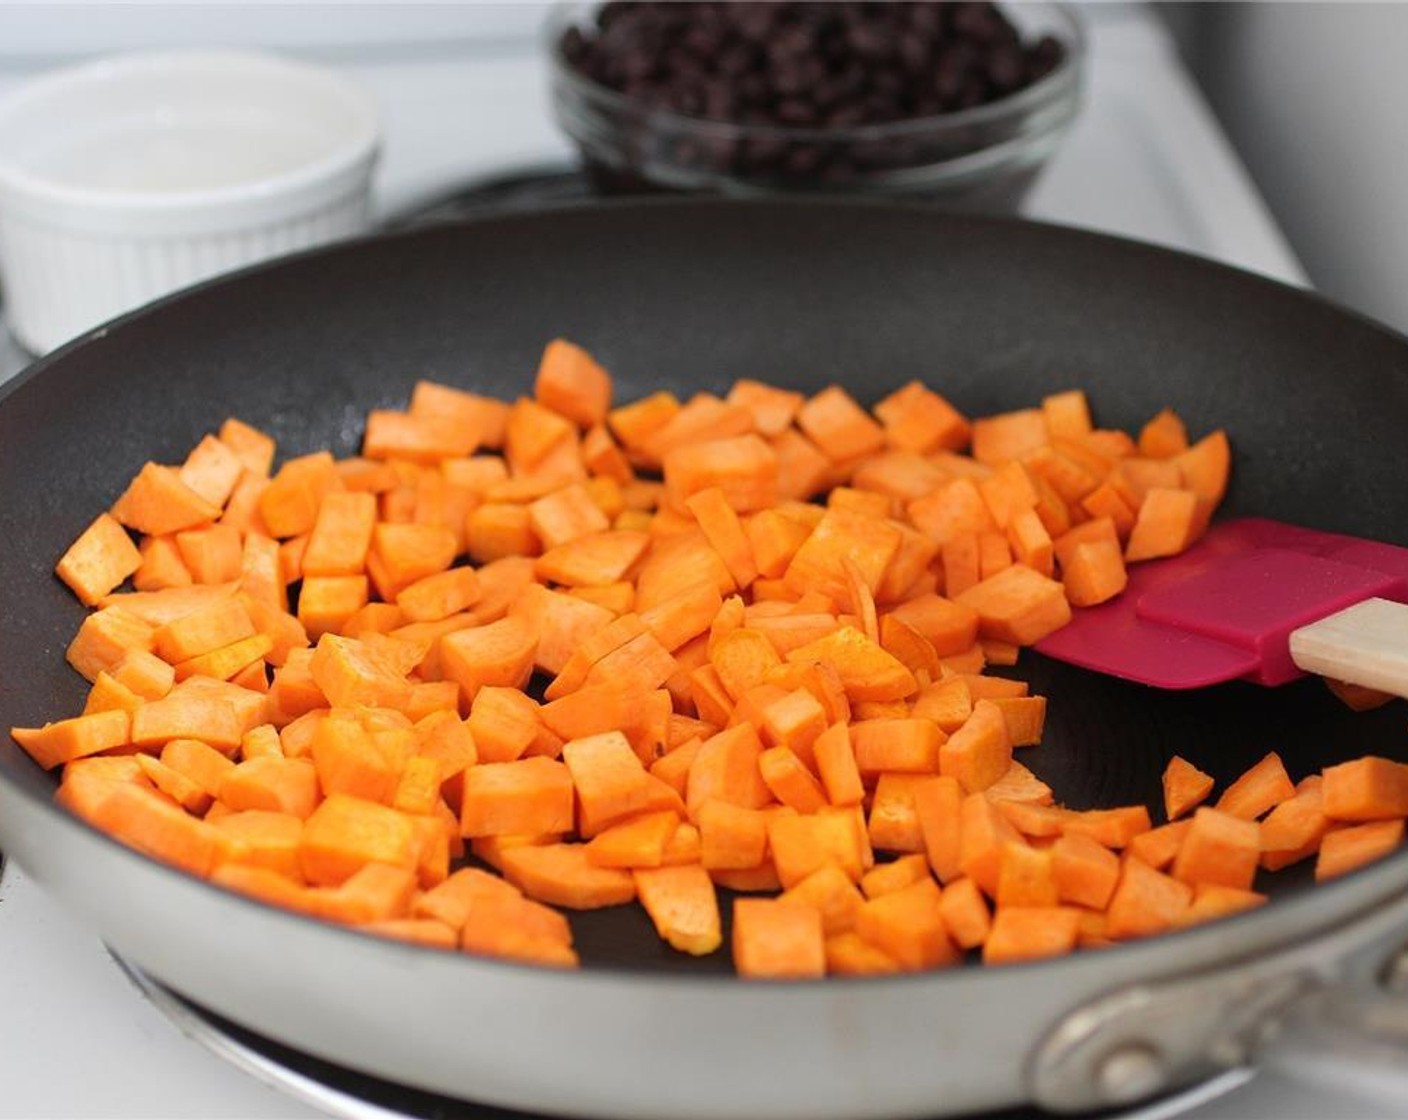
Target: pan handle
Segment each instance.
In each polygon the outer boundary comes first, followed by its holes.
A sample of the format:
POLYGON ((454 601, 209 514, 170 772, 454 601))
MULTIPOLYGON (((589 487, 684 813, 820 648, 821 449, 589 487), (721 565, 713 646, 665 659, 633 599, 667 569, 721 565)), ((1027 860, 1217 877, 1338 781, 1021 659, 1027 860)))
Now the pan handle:
POLYGON ((1323 1086, 1334 1076, 1357 1094, 1379 1088, 1401 1103, 1408 1095, 1408 890, 1398 893, 1317 936, 1207 970, 1174 975, 1112 991, 1073 1011, 1049 1032, 1027 1066, 1027 1090, 1033 1102, 1054 1112, 1084 1112, 1130 1105, 1236 1068, 1258 1063, 1323 1086))
POLYGON ((1337 1088, 1362 1096, 1381 1096, 1401 1107, 1408 1098, 1408 947, 1404 947, 1376 975, 1349 977, 1347 982, 1316 989, 1297 1001, 1280 1022, 1268 1028, 1256 1060, 1292 1079, 1323 1088, 1337 1088))

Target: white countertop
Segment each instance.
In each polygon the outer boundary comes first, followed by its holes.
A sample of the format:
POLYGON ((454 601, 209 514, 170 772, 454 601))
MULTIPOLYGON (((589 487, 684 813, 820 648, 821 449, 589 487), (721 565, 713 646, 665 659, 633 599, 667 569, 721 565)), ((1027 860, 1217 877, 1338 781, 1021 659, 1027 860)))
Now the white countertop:
MULTIPOLYGON (((78 1117, 296 1120, 325 1114, 285 1091, 272 1089, 191 1041, 139 995, 93 936, 53 904, 36 885, 11 866, 0 881, 0 1118, 78 1117)), ((1092 70, 1085 114, 1029 199, 1029 217, 1110 232, 1193 252, 1297 285, 1305 276, 1153 17, 1139 5, 1090 5, 1092 70)), ((532 40, 509 36, 495 47, 458 41, 389 50, 381 61, 349 53, 342 65, 371 91, 382 107, 388 139, 378 182, 379 211, 385 216, 475 178, 526 166, 559 163, 571 157, 548 115, 546 83, 532 40)), ((1203 1120, 1314 1116, 1408 1118, 1408 1100, 1370 1097, 1356 1090, 1316 1090, 1264 1075, 1188 1114, 1203 1120)), ((23 366, 24 356, 0 343, 0 380, 23 366)))

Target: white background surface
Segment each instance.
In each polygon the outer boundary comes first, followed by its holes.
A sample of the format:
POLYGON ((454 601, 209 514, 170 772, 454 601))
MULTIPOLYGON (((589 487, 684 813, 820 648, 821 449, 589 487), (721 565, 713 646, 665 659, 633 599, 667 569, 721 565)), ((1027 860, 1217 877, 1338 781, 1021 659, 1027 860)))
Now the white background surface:
POLYGON ((1408 5, 1323 3, 1178 5, 1187 48, 1213 102, 1322 293, 1408 332, 1408 222, 1404 221, 1408 179, 1408 146, 1402 139, 1403 107, 1408 100, 1408 69, 1400 64, 1402 45, 1408 41, 1408 5))
MULTIPOLYGON (((269 1088, 185 1038, 137 994, 98 942, 12 867, 0 883, 0 1117, 153 1118, 288 1120, 319 1115, 304 1102, 269 1088)), ((1092 70, 1087 111, 1030 200, 1029 216, 1125 235, 1191 251, 1296 284, 1304 276, 1155 22, 1135 5, 1092 7, 1092 70)), ((445 31, 431 9, 417 8, 404 38, 382 38, 379 53, 364 49, 379 25, 367 14, 338 23, 341 46, 310 41, 305 23, 275 14, 276 41, 341 66, 366 85, 381 104, 388 137, 379 183, 381 213, 390 213, 478 176, 569 156, 551 123, 530 20, 521 7, 482 9, 478 37, 445 31), (443 43, 427 46, 425 26, 445 32, 443 43)), ((1286 1117, 1408 1118, 1408 1099, 1367 1096, 1368 1082, 1326 1092, 1267 1075, 1192 1114, 1203 1120, 1286 1117)), ((39 18, 16 40, 12 9, 0 7, 0 82, 57 60, 60 46, 143 45, 163 35, 175 43, 194 33, 181 15, 157 27, 95 10, 89 20, 71 21, 72 39, 39 18)), ((227 42, 255 42, 257 20, 205 4, 227 42)), ((0 351, 0 380, 24 359, 0 351)))

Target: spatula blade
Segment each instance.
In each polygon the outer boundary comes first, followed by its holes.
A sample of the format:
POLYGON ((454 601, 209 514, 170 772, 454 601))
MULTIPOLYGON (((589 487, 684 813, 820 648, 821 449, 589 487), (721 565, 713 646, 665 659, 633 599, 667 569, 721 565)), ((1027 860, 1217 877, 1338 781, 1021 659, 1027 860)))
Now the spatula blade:
POLYGON ((1408 549, 1256 518, 1244 518, 1216 524, 1195 546, 1179 556, 1132 565, 1126 590, 1117 599, 1097 607, 1077 611, 1070 624, 1036 644, 1039 653, 1098 672, 1169 690, 1198 688, 1240 678, 1275 686, 1305 674, 1292 659, 1289 644, 1292 632, 1368 598, 1408 601, 1408 549))
POLYGON ((1121 611, 1102 616, 1107 607, 1096 607, 1077 612, 1070 624, 1039 642, 1035 648, 1042 654, 1070 664, 1115 677, 1168 690, 1185 690, 1201 688, 1254 674, 1260 660, 1254 651, 1220 642, 1193 632, 1185 632, 1140 620, 1132 611, 1121 611))

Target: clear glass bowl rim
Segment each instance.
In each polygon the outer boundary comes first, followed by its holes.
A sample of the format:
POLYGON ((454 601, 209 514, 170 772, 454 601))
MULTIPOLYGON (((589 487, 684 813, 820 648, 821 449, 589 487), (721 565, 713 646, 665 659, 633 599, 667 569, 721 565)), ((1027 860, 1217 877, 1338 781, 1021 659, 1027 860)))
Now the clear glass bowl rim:
POLYGON ((1073 5, 1055 0, 1041 0, 1031 3, 1014 3, 1007 7, 1039 8, 1055 13, 1062 25, 1059 38, 1065 51, 1059 64, 1035 83, 1001 99, 968 109, 890 122, 836 128, 730 122, 680 112, 664 106, 647 104, 585 77, 564 59, 560 47, 563 32, 578 22, 579 13, 598 5, 567 2, 554 4, 542 31, 556 80, 571 87, 580 97, 595 102, 598 108, 619 114, 640 113, 661 129, 722 139, 765 139, 796 143, 825 144, 882 141, 978 126, 1012 117, 1018 117, 1051 101, 1076 95, 1086 56, 1086 37, 1082 21, 1073 5))

